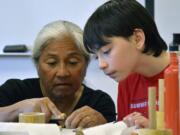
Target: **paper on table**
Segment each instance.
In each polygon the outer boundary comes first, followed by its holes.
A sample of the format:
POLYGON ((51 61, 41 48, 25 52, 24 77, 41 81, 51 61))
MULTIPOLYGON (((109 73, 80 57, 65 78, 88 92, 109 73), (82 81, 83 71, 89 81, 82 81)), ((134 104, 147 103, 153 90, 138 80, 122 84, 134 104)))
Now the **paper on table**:
POLYGON ((29 135, 61 135, 59 129, 59 127, 55 124, 38 124, 22 123, 12 123, 0 122, 0 129, 1 133, 2 131, 6 132, 4 131, 13 132, 28 132, 29 135))
MULTIPOLYGON (((86 135, 121 135, 121 134, 123 131, 124 130, 127 128, 126 124, 123 122, 119 122, 115 123, 111 122, 112 123, 109 123, 93 127, 89 128, 83 130, 83 133, 86 135)), ((61 129, 61 135, 75 135, 74 129, 63 129, 65 128, 61 129)))
POLYGON ((122 131, 127 128, 127 126, 124 122, 120 121, 120 122, 113 123, 112 121, 112 123, 108 123, 103 125, 98 126, 86 129, 83 131, 85 135, 121 135, 122 131))
MULTIPOLYGON (((123 130, 127 128, 126 124, 123 122, 112 123, 114 122, 110 123, 109 123, 93 127, 82 130, 84 131, 82 132, 86 135, 122 135, 120 134, 124 131, 123 130)), ((61 135, 75 135, 74 129, 66 129, 62 128, 61 131, 61 135)))
POLYGON ((60 131, 61 135, 75 135, 74 129, 70 129, 62 128, 60 131))
POLYGON ((6 131, 8 132, 4 131, 0 131, 0 135, 30 135, 26 132, 12 132, 6 131))
MULTIPOLYGON (((24 132, 28 132, 29 135, 75 135, 75 132, 73 132, 73 129, 59 129, 59 127, 55 124, 38 124, 20 123, 0 123, 0 131, 17 132, 18 131, 24 132)), ((87 135, 121 135, 122 131, 127 128, 126 124, 123 122, 112 123, 114 122, 110 123, 109 123, 102 125, 86 129, 83 130, 84 134, 87 135)))

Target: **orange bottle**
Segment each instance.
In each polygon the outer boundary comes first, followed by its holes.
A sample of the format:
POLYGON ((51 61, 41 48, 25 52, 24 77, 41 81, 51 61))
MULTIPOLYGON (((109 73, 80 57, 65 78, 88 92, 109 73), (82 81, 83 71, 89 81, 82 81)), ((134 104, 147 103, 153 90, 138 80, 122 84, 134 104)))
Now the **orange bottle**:
MULTIPOLYGON (((175 45, 179 47, 178 51, 179 49, 179 53, 178 56, 179 54, 178 59, 179 73, 179 110, 180 108, 180 33, 173 33, 173 43, 172 41, 173 45, 175 45)), ((179 123, 179 133, 180 131, 180 121, 179 123)), ((180 120, 180 114, 179 115, 179 122, 180 120)), ((180 113, 180 109, 179 112, 180 113)))
POLYGON ((173 133, 173 135, 180 135, 179 132, 179 94, 178 69, 178 46, 169 46, 170 54, 171 63, 170 63, 169 67, 165 70, 164 75, 165 85, 165 89, 164 98, 165 102, 164 106, 165 112, 165 127, 168 128, 172 129, 173 133))

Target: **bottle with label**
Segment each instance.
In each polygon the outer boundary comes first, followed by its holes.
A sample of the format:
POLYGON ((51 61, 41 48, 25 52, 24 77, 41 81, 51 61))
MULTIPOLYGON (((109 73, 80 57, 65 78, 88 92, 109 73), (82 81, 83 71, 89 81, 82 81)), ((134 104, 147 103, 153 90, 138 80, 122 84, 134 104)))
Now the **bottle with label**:
POLYGON ((165 88, 164 97, 165 103, 164 101, 165 121, 165 128, 169 128, 172 129, 173 133, 173 135, 180 135, 179 132, 179 87, 178 70, 179 72, 178 63, 178 46, 173 44, 169 46, 170 56, 170 62, 171 60, 169 67, 165 70, 164 74, 165 88))

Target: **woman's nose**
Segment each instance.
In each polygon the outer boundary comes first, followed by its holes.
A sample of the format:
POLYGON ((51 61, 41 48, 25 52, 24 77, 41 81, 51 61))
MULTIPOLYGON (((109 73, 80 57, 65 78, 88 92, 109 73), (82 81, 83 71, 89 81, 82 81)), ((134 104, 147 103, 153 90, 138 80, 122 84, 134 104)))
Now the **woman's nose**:
POLYGON ((70 73, 67 67, 62 65, 58 67, 57 70, 57 74, 56 75, 60 77, 66 77, 70 75, 70 73))

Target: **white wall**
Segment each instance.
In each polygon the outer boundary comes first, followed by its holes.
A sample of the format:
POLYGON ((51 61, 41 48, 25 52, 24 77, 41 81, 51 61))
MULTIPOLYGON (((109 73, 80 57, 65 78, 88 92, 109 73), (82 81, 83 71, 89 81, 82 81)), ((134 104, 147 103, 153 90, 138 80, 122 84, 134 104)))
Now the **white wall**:
MULTIPOLYGON (((5 56, 2 54, 2 50, 5 45, 12 44, 27 44, 31 49, 35 37, 41 28, 46 24, 52 21, 60 19, 68 20, 78 24, 82 29, 87 19, 90 15, 98 6, 107 0, 28 0, 30 1, 24 0, 0 0, 0 15, 1 19, 0 26, 0 85, 6 80, 10 78, 19 78, 24 79, 22 78, 37 77, 36 70, 31 60, 31 56, 17 56, 13 55, 9 56, 5 56)), ((117 83, 105 76, 99 69, 96 61, 92 61, 89 66, 86 79, 86 83, 90 86, 96 89, 101 89, 105 91, 110 94, 116 103, 117 91, 117 83)))
MULTIPOLYGON (((29 77, 35 77, 37 76, 35 68, 31 60, 31 56, 5 56, 2 54, 2 50, 5 45, 12 44, 25 44, 32 48, 34 39, 41 28, 46 24, 52 21, 60 19, 68 20, 78 24, 82 29, 87 19, 97 7, 107 0, 0 0, 0 15, 1 19, 0 24, 0 85, 6 80, 10 78, 21 78, 21 79, 29 77)), ((89 66, 86 78, 86 82, 92 87, 97 89, 101 89, 105 91, 111 95, 116 104, 117 92, 117 83, 112 80, 106 76, 99 70, 98 66, 97 61, 92 61, 89 66)), ((140 1, 144 6, 144 0, 139 0, 140 1)))
POLYGON ((163 37, 167 44, 169 44, 172 40, 172 34, 175 33, 180 33, 180 0, 154 0, 155 2, 155 20, 159 31, 162 37, 163 37))
POLYGON ((55 20, 62 19, 68 20, 73 22, 76 23, 82 27, 84 26, 85 22, 89 16, 96 8, 98 6, 104 2, 106 0, 1 0, 0 3, 0 15, 1 19, 0 24, 0 47, 1 47, 7 44, 15 44, 24 43, 30 45, 32 45, 35 37, 37 33, 42 27, 43 26, 48 23, 55 20))

